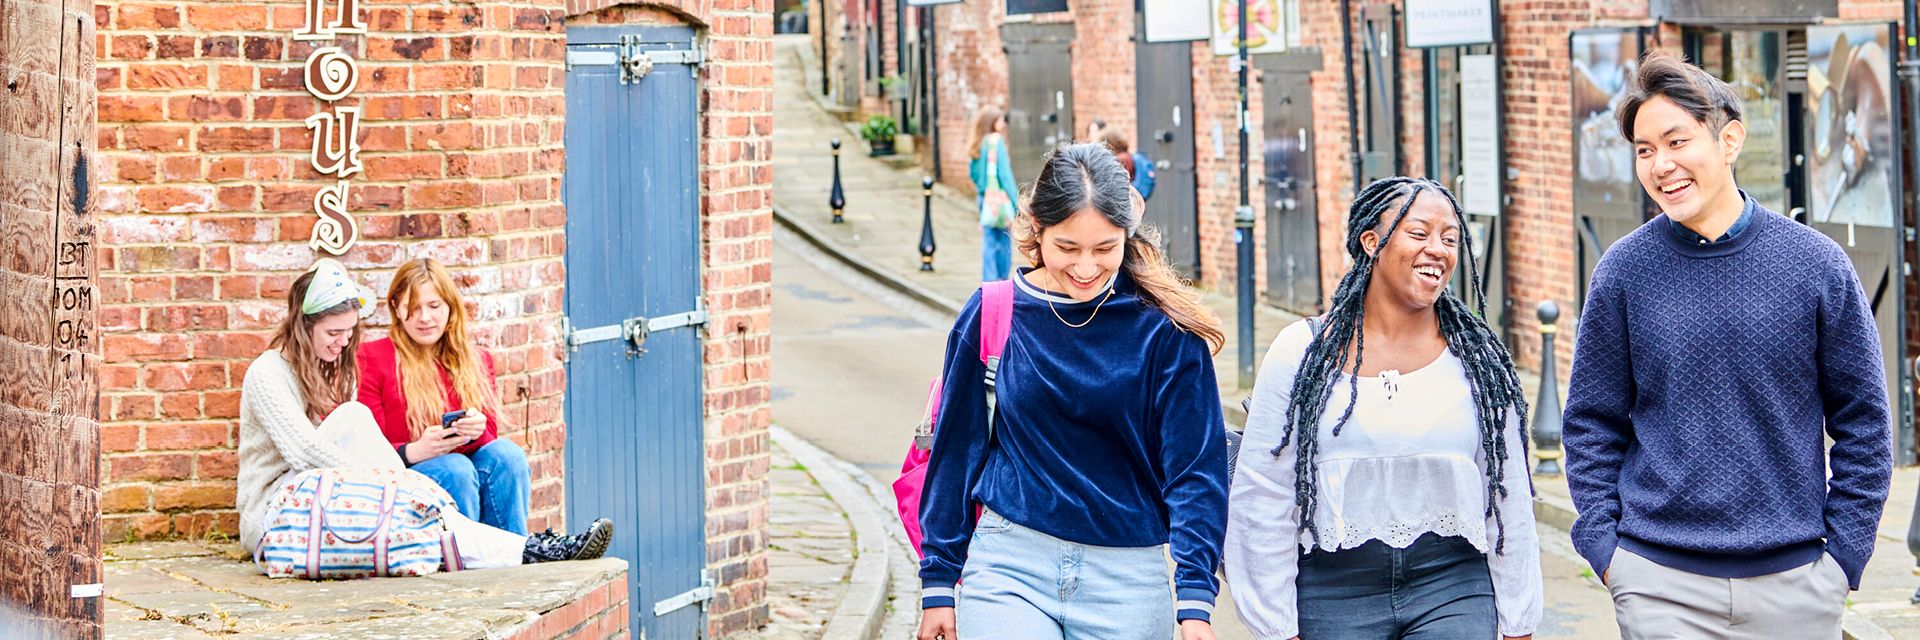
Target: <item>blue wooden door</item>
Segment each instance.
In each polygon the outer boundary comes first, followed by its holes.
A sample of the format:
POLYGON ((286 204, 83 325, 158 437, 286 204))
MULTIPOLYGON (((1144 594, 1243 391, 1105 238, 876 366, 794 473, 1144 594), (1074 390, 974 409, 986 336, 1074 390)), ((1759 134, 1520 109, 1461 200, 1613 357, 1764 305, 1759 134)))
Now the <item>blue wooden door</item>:
POLYGON ((576 528, 599 516, 613 519, 617 533, 608 554, 628 560, 633 638, 698 638, 704 633, 705 559, 703 424, 699 240, 696 53, 690 28, 569 27, 565 174, 568 361, 566 475, 567 522, 576 528))

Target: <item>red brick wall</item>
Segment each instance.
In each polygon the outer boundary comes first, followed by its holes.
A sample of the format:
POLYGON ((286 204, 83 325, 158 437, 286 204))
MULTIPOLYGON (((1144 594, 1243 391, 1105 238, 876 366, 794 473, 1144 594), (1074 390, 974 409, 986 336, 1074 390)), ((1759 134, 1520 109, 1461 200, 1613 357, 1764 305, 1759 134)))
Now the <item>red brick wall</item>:
POLYGON ((629 588, 629 575, 623 572, 618 577, 592 589, 585 596, 542 614, 537 621, 508 636, 508 640, 604 640, 629 637, 630 603, 628 598, 629 588))
MULTIPOLYGON (((1239 79, 1232 66, 1235 56, 1215 56, 1209 41, 1192 44, 1194 73, 1193 87, 1195 143, 1201 285, 1227 292, 1237 288, 1237 247, 1233 241, 1233 216, 1240 202, 1239 79), (1216 144, 1225 154, 1216 158, 1216 144)), ((1259 151, 1263 137, 1259 126, 1264 113, 1257 69, 1249 73, 1248 95, 1249 149, 1249 173, 1256 178, 1264 174, 1264 162, 1259 151)), ((1264 209, 1258 206, 1265 200, 1262 186, 1256 182, 1249 185, 1249 200, 1256 207, 1255 250, 1264 245, 1264 209)), ((1255 272, 1257 286, 1265 277, 1256 253, 1255 272)))
MULTIPOLYGON (((1002 48, 999 26, 1005 18, 997 3, 973 2, 935 7, 935 24, 940 29, 935 42, 938 52, 938 132, 942 156, 940 160, 942 180, 952 187, 967 190, 974 188, 969 179, 966 145, 975 118, 981 108, 989 106, 1005 110, 1009 96, 1007 57, 1002 48)), ((1016 177, 1024 183, 1032 179, 1032 173, 1019 173, 1016 177)), ((1016 172, 1031 171, 1016 167, 1016 172)))
POLYGON ((1507 208, 1506 235, 1512 331, 1509 336, 1517 366, 1538 371, 1541 353, 1536 307, 1542 300, 1554 300, 1562 309, 1563 338, 1555 341, 1562 370, 1571 366, 1577 311, 1574 306, 1578 274, 1572 212, 1572 146, 1571 77, 1567 31, 1589 25, 1595 17, 1587 6, 1507 1, 1500 4, 1503 34, 1504 141, 1507 163, 1519 178, 1502 182, 1505 193, 1512 200, 1507 208))
POLYGON ((0 618, 22 616, 0 631, 26 632, 17 624, 43 626, 49 637, 99 637, 102 617, 99 597, 70 598, 70 587, 102 582, 101 537, 97 521, 100 494, 98 405, 99 337, 96 327, 95 260, 89 248, 97 229, 94 65, 94 24, 88 5, 54 0, 25 0, 0 4, 0 114, 0 204, 0 289, 7 292, 0 304, 0 514, 0 607, 0 618))
MULTIPOLYGON (((327 182, 307 164, 310 134, 301 120, 324 106, 304 91, 300 69, 315 44, 290 38, 306 19, 300 3, 188 2, 153 4, 108 0, 97 4, 103 182, 102 311, 106 356, 104 372, 105 525, 108 538, 234 533, 238 519, 233 511, 238 392, 247 362, 265 348, 290 280, 311 263, 312 195, 327 182)), ((476 339, 499 357, 506 435, 526 447, 534 470, 533 528, 559 524, 562 497, 561 367, 553 355, 553 329, 561 303, 564 212, 560 203, 563 123, 561 1, 483 7, 439 2, 362 5, 370 34, 337 40, 360 64, 359 90, 338 104, 365 109, 361 140, 366 171, 353 179, 349 207, 361 226, 361 242, 342 259, 381 294, 393 268, 410 257, 433 256, 452 266, 476 313, 476 339)))
POLYGON ((1075 129, 1071 136, 1077 141, 1087 141, 1086 131, 1095 119, 1103 120, 1131 143, 1138 140, 1135 71, 1135 44, 1133 36, 1137 27, 1133 0, 1080 0, 1070 3, 1075 30, 1075 39, 1071 47, 1075 129))

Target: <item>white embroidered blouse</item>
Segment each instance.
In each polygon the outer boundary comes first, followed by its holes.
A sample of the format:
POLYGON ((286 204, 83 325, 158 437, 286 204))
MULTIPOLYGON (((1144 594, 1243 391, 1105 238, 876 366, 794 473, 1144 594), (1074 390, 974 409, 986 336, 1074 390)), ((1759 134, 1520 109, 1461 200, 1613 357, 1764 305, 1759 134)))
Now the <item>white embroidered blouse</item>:
POLYGON ((1240 616, 1259 638, 1287 639, 1298 635, 1295 582, 1300 553, 1351 549, 1374 539, 1404 549, 1425 533, 1462 537, 1487 554, 1495 593, 1499 632, 1504 636, 1530 636, 1541 619, 1543 595, 1527 458, 1521 448, 1518 417, 1510 412, 1506 429, 1505 498, 1490 496, 1475 408, 1463 364, 1450 350, 1419 370, 1358 378, 1358 404, 1337 438, 1331 431, 1349 405, 1348 375, 1337 379, 1318 427, 1316 536, 1304 531, 1295 497, 1297 437, 1277 456, 1268 453, 1281 442, 1293 381, 1312 337, 1306 321, 1285 328, 1272 345, 1262 365, 1231 490, 1225 546, 1225 572, 1240 616), (1498 529, 1486 508, 1489 499, 1498 499, 1505 530, 1504 554, 1493 553, 1498 529))

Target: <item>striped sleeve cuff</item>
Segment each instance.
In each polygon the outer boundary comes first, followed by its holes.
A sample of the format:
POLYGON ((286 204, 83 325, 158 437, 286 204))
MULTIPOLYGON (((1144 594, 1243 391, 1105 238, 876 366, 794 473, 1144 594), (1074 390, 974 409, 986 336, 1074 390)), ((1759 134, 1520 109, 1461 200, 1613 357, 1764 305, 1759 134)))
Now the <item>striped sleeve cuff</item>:
POLYGON ((1177 621, 1196 620, 1209 622, 1213 611, 1216 594, 1207 590, 1194 588, 1182 588, 1177 590, 1176 599, 1177 621))
POLYGON ((956 592, 955 585, 951 583, 941 583, 928 581, 923 583, 921 591, 921 605, 923 609, 946 607, 956 607, 956 592))

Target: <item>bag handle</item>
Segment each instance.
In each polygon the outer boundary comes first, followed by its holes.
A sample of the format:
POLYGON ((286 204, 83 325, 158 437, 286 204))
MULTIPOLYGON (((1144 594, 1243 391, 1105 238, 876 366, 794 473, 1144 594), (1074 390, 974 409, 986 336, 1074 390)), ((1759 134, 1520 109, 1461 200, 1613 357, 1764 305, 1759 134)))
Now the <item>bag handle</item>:
POLYGON ((454 572, 465 570, 464 561, 460 554, 456 536, 450 528, 442 531, 441 543, 443 558, 443 564, 447 571, 454 572))
MULTIPOLYGON (((334 534, 336 538, 344 542, 352 544, 364 543, 378 535, 382 535, 387 527, 391 513, 396 491, 395 485, 390 481, 385 484, 383 492, 381 511, 373 530, 366 535, 358 538, 352 538, 334 531, 323 512, 320 518, 322 525, 325 530, 334 534)), ((321 501, 317 498, 316 505, 321 501)))

